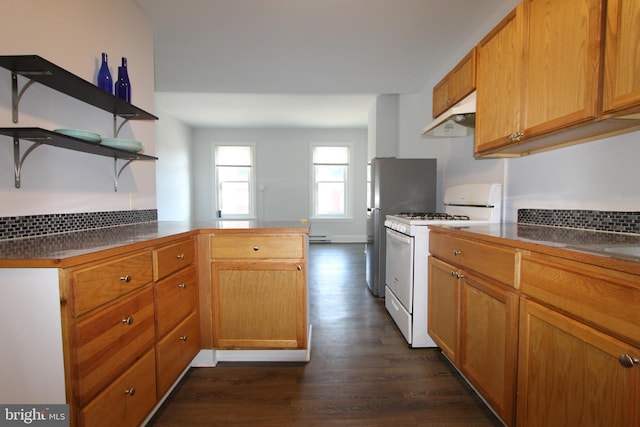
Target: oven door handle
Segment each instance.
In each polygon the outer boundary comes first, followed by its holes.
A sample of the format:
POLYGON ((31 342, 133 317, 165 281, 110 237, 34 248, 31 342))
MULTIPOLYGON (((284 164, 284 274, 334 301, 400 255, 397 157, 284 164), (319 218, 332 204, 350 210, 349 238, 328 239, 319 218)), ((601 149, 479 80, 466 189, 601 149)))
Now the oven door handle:
POLYGON ((389 239, 395 240, 401 243, 407 244, 411 244, 412 238, 412 237, 403 234, 390 229, 387 229, 387 235, 389 239))

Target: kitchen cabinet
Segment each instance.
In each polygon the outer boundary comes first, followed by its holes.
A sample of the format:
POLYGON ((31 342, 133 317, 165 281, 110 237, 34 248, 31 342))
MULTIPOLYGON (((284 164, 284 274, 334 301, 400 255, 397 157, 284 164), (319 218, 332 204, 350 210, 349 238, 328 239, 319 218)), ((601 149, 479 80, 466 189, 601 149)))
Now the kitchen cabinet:
POLYGON ((170 244, 154 249, 153 254, 154 277, 156 281, 154 285, 154 297, 156 312, 156 334, 157 394, 158 400, 162 397, 199 352, 200 344, 198 300, 199 295, 197 273, 195 264, 197 259, 195 239, 190 238, 185 240, 170 244))
POLYGON ((67 399, 71 406, 73 425, 139 425, 189 365, 200 349, 198 302, 198 289, 195 238, 186 238, 148 247, 106 258, 101 258, 61 270, 60 278, 63 342, 65 353, 67 399))
MULTIPOLYGON (((478 45, 477 108, 476 118, 475 157, 500 157, 519 156, 639 129, 639 121, 603 116, 601 110, 603 87, 602 82, 604 46, 603 34, 604 4, 603 0, 572 0, 556 3, 543 0, 524 0, 507 18, 478 45)), ((630 69, 627 62, 614 73, 636 75, 635 67, 630 69)))
POLYGON ((213 332, 213 347, 219 349, 304 349, 307 345, 306 249, 307 243, 306 234, 299 233, 287 234, 267 234, 256 231, 250 234, 216 233, 210 235, 213 332))
POLYGON ((604 71, 603 104, 603 113, 635 113, 640 112, 640 80, 638 76, 640 72, 640 52, 637 48, 640 44, 640 27, 637 20, 640 15, 640 0, 607 0, 604 71))
MULTIPOLYGON (((77 76, 37 55, 12 55, 8 56, 0 56, 0 66, 12 72, 12 123, 19 123, 19 101, 30 85, 36 82, 88 104, 113 114, 114 138, 121 126, 116 125, 116 117, 127 120, 157 120, 157 117, 123 100, 100 89, 91 83, 77 76), (18 91, 18 75, 29 80, 18 91)), ((0 129, 0 134, 12 138, 14 146, 14 186, 20 189, 22 166, 28 155, 42 144, 103 156, 112 157, 114 161, 114 179, 116 192, 118 179, 122 171, 132 160, 157 160, 156 157, 101 145, 36 127, 10 127, 0 129), (33 143, 21 154, 20 140, 27 140, 33 143), (124 164, 118 169, 117 160, 125 160, 124 164)))
POLYGON ((519 254, 513 249, 496 245, 489 245, 471 240, 457 238, 430 231, 429 290, 429 332, 436 343, 446 345, 442 350, 507 425, 514 425, 516 390, 518 318, 519 297, 516 287, 516 267, 519 254))
POLYGON ((499 30, 480 43, 478 58, 477 128, 475 149, 477 156, 496 148, 512 145, 516 146, 522 141, 595 119, 598 113, 601 44, 602 0, 572 0, 556 3, 543 0, 525 0, 502 23, 499 30))
POLYGON ((518 426, 625 426, 640 425, 640 408, 637 404, 640 387, 640 333, 637 326, 640 321, 640 314, 636 306, 629 301, 640 301, 640 277, 628 273, 541 254, 531 253, 523 256, 521 278, 523 300, 521 305, 518 389, 518 426))
POLYGON ((438 84, 433 87, 433 118, 437 117, 466 97, 468 95, 476 89, 476 51, 474 47, 438 84))
POLYGON ((497 147, 511 143, 513 135, 520 127, 520 117, 522 82, 522 4, 509 14, 497 27, 480 42, 477 48, 477 71, 475 149, 476 154, 480 154, 497 147))
POLYGON ((428 260, 429 265, 428 274, 428 299, 429 303, 428 316, 428 333, 447 357, 454 363, 459 363, 459 356, 458 352, 460 335, 459 330, 460 306, 460 280, 461 274, 456 267, 430 256, 428 260))
POLYGON ((135 425, 143 419, 138 416, 142 412, 146 415, 156 403, 155 363, 136 364, 145 354, 153 354, 155 341, 152 263, 152 255, 150 250, 140 250, 132 253, 84 264, 61 271, 61 286, 63 345, 65 352, 65 371, 67 390, 67 398, 71 408, 72 426, 75 420, 80 425, 93 425, 87 420, 99 420, 103 424, 135 425), (117 395, 107 390, 113 382, 127 384, 117 395), (152 389, 152 398, 142 396, 142 389, 152 389), (128 397, 135 397, 135 402, 129 402, 123 390, 132 390, 128 397), (103 413, 96 408, 105 408, 103 413), (125 418, 127 423, 119 424, 125 418))

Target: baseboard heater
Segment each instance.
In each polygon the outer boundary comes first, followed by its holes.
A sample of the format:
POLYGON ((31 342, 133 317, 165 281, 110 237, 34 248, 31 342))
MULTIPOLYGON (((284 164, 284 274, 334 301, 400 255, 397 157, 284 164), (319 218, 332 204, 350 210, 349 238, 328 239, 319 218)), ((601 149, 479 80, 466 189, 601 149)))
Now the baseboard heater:
POLYGON ((309 242, 312 243, 330 243, 331 241, 329 237, 325 235, 310 235, 309 238, 309 242))

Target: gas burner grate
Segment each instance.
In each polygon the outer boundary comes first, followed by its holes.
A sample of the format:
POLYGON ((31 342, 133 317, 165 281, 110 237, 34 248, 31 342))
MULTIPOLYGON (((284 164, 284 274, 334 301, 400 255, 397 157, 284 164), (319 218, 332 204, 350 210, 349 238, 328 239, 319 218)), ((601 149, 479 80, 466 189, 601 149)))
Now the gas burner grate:
POLYGON ((453 221, 460 220, 470 220, 470 217, 465 215, 453 215, 444 213, 418 212, 402 212, 396 215, 399 217, 415 220, 449 220, 453 221))

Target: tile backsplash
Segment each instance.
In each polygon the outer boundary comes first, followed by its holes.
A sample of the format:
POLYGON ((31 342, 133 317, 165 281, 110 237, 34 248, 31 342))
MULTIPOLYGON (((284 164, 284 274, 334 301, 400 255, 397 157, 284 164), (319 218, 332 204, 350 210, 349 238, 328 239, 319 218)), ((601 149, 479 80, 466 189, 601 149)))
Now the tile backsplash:
POLYGON ((0 217, 0 240, 49 235, 84 230, 96 229, 121 225, 157 221, 157 209, 149 209, 147 210, 113 211, 81 213, 36 215, 7 217, 0 217))
POLYGON ((517 222, 521 224, 529 224, 568 228, 604 231, 611 232, 640 234, 640 212, 608 211, 582 210, 538 209, 518 209, 517 222))

